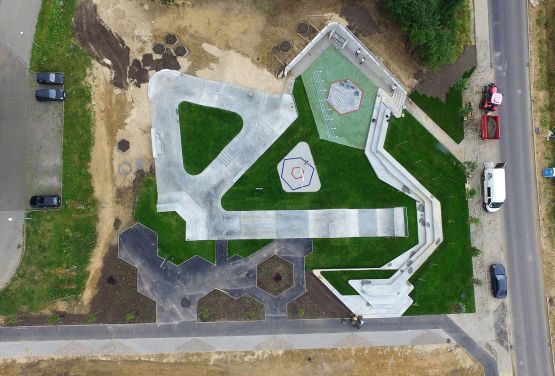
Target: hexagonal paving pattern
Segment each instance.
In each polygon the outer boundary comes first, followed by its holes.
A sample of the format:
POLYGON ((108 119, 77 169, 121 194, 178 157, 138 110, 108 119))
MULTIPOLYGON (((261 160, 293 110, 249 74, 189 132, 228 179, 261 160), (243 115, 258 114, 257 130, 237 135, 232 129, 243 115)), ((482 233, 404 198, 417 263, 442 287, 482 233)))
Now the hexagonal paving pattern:
POLYGON ((293 286, 293 264, 286 260, 276 255, 273 255, 257 265, 257 287, 276 297, 278 296, 293 286))

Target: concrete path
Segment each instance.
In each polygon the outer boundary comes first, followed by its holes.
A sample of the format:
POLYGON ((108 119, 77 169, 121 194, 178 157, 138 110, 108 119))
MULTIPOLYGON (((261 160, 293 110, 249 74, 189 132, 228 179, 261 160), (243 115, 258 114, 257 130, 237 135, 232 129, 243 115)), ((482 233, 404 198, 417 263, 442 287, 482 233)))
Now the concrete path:
POLYGON ((442 129, 422 110, 409 99, 408 98, 406 106, 407 111, 427 130, 456 158, 462 163, 464 160, 464 147, 463 145, 464 141, 458 144, 442 129))
POLYGON ((158 211, 175 211, 187 221, 186 240, 328 238, 387 236, 407 236, 406 221, 406 212, 404 208, 371 209, 347 209, 252 211, 235 212, 223 210, 220 203, 222 196, 283 133, 297 117, 294 100, 291 94, 275 95, 259 92, 222 82, 211 81, 166 70, 154 74, 149 83, 149 97, 151 105, 153 154, 155 160, 158 197, 158 211), (224 148, 218 156, 201 174, 193 176, 184 171, 179 120, 176 110, 183 101, 224 109, 239 114, 243 120, 243 127, 239 134, 224 148))
POLYGON ((338 319, 306 320, 287 320, 277 319, 253 322, 229 322, 207 323, 185 322, 165 324, 92 325, 26 327, 8 327, 0 328, 0 358, 63 355, 98 355, 119 353, 124 354, 146 354, 172 352, 283 349, 298 349, 377 346, 450 342, 459 344, 475 359, 483 365, 486 376, 498 375, 498 369, 494 358, 482 347, 446 316, 417 316, 389 319, 373 319, 365 320, 366 324, 358 331, 338 319))

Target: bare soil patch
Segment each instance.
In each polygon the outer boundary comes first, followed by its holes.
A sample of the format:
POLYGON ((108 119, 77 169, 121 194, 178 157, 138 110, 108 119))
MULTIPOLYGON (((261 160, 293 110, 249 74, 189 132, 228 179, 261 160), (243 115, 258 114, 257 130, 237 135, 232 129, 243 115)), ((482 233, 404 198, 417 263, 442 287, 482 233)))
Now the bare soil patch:
POLYGON ((444 101, 449 88, 455 84, 465 72, 476 66, 476 47, 473 45, 469 46, 466 46, 460 58, 455 63, 446 65, 437 72, 420 70, 416 72, 414 76, 418 83, 415 90, 422 94, 432 97, 440 98, 444 101))
POLYGON ((82 2, 76 10, 74 21, 74 33, 81 46, 100 64, 110 69, 113 73, 112 82, 116 87, 124 89, 127 87, 127 70, 129 63, 129 49, 122 38, 118 35, 112 32, 99 17, 97 11, 97 7, 92 1, 88 0, 82 2))
POLYGON ((455 346, 450 352, 447 345, 423 345, 419 346, 379 347, 348 349, 341 349, 225 352, 199 353, 186 353, 166 355, 134 356, 115 356, 99 358, 71 358, 21 362, 9 361, 0 364, 0 373, 5 376, 58 375, 94 375, 115 376, 126 375, 145 376, 155 375, 159 376, 182 375, 219 375, 223 376, 258 375, 276 376, 293 375, 299 376, 332 375, 359 376, 373 374, 384 376, 399 376, 418 375, 441 376, 448 375, 471 376, 483 375, 483 368, 462 349, 455 346))
POLYGON ((293 286, 293 264, 282 258, 276 255, 274 255, 257 265, 257 287, 265 291, 274 296, 277 296, 284 292, 293 286))
POLYGON ((202 322, 223 321, 234 321, 261 320, 265 320, 265 308, 264 304, 247 295, 244 295, 237 299, 235 299, 226 293, 218 289, 214 289, 199 300, 197 304, 197 320, 202 322))
POLYGON ((372 16, 368 10, 358 4, 348 4, 342 7, 340 15, 346 19, 350 23, 348 25, 355 35, 360 35, 366 37, 368 37, 376 33, 380 32, 379 26, 372 16))
POLYGON ((287 307, 288 311, 288 318, 293 319, 341 318, 346 318, 351 315, 351 311, 326 287, 316 278, 312 272, 305 272, 306 289, 306 293, 302 295, 298 298, 290 302, 287 307))

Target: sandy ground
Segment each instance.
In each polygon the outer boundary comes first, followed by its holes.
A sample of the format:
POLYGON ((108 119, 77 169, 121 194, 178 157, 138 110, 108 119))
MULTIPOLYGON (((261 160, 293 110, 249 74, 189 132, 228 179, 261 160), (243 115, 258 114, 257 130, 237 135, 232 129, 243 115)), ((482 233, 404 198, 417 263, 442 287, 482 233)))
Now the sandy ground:
POLYGON ((5 376, 44 375, 48 374, 67 375, 94 375, 115 376, 132 374, 136 376, 156 375, 160 376, 173 375, 212 375, 216 376, 255 375, 282 376, 343 375, 347 376, 364 375, 396 376, 411 375, 451 375, 464 376, 483 375, 483 369, 465 352, 459 347, 437 346, 408 346, 402 347, 318 350, 195 353, 188 354, 160 355, 137 358, 126 357, 51 359, 19 363, 14 361, 0 364, 0 373, 5 376))
MULTIPOLYGON (((550 220, 548 211, 555 195, 555 188, 552 181, 542 178, 542 168, 546 167, 545 162, 549 152, 546 137, 547 130, 541 127, 541 109, 549 104, 548 93, 545 89, 545 78, 549 68, 540 63, 540 45, 543 44, 545 49, 550 48, 546 43, 546 29, 537 25, 537 17, 547 17, 555 11, 555 4, 551 2, 542 2, 537 8, 529 7, 530 45, 531 49, 530 54, 531 62, 530 67, 531 73, 533 110, 532 114, 535 128, 541 128, 534 138, 536 166, 536 175, 538 179, 538 191, 540 214, 540 235, 543 259, 543 276, 548 301, 549 321, 552 338, 555 332, 555 246, 553 242, 555 235, 555 224, 550 220)), ((550 67, 555 66, 555 62, 550 62, 550 67)))

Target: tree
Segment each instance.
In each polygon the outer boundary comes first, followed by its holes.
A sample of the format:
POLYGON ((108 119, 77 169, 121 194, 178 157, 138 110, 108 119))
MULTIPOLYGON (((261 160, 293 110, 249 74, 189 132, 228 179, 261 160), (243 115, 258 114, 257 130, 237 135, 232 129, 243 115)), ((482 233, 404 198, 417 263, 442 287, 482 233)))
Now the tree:
POLYGON ((435 70, 439 69, 442 65, 455 62, 462 52, 465 44, 469 41, 470 23, 470 14, 467 3, 463 0, 389 0, 386 6, 388 11, 393 19, 398 22, 410 45, 411 53, 418 57, 424 64, 435 70))

